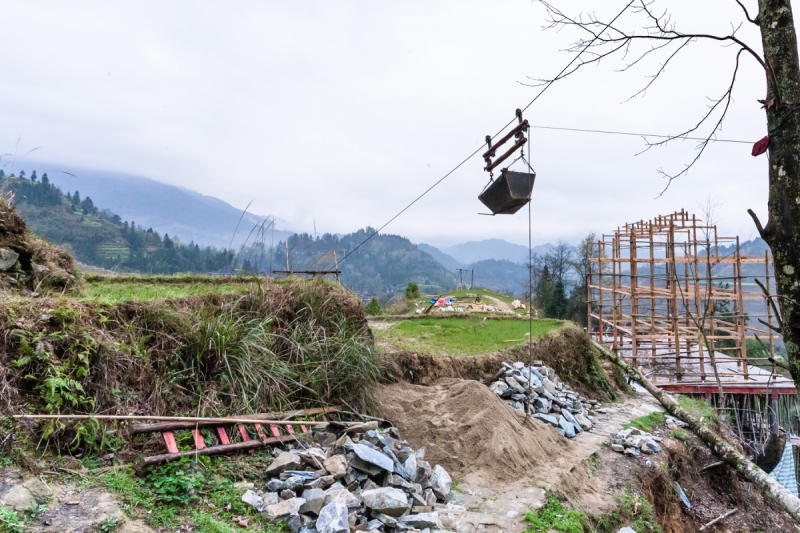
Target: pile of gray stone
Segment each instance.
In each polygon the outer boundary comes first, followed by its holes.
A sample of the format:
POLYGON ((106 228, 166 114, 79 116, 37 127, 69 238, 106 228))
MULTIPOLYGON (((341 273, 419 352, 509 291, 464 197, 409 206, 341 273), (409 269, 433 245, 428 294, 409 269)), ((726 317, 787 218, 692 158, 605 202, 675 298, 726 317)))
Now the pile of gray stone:
POLYGON ((599 401, 590 400, 571 390, 560 380, 553 369, 545 365, 540 361, 535 361, 528 367, 523 362, 504 363, 494 382, 490 386, 491 390, 503 399, 513 408, 552 425, 565 437, 572 438, 584 431, 592 431, 594 426, 594 417, 599 412, 604 412, 599 401))
POLYGON ((443 467, 425 462, 425 448, 413 450, 394 427, 382 432, 374 423, 349 428, 340 436, 325 430, 313 432, 314 444, 287 451, 276 451, 276 457, 265 471, 273 478, 260 490, 248 489, 241 499, 256 508, 265 519, 274 522, 286 521, 292 533, 349 533, 354 531, 400 533, 441 529, 441 522, 434 507, 450 499, 452 478, 443 467))
POLYGON ((638 457, 643 454, 650 455, 661 452, 661 445, 660 447, 661 438, 636 428, 628 428, 620 431, 613 436, 611 445, 612 451, 638 457))

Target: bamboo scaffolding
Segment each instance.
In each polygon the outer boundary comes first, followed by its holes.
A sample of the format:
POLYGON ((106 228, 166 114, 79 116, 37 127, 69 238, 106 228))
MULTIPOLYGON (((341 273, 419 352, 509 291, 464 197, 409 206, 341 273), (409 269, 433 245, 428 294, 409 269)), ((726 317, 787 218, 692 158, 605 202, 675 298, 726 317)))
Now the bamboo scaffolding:
POLYGON ((660 384, 709 383, 718 374, 724 386, 761 383, 783 390, 792 382, 775 372, 775 352, 782 339, 772 329, 774 313, 763 292, 754 287, 762 282, 768 293, 775 286, 771 253, 742 254, 739 237, 719 236, 716 225, 708 224, 684 210, 623 225, 610 234, 605 234, 594 244, 587 264, 588 330, 601 342, 610 342, 612 350, 635 368, 641 369, 660 384), (764 349, 758 356, 748 353, 748 342, 765 336, 764 349))

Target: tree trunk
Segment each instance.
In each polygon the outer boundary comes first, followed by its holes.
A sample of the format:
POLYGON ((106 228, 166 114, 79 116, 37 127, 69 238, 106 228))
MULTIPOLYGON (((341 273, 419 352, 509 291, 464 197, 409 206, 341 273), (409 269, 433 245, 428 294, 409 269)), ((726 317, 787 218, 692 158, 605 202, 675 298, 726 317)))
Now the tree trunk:
POLYGON ((601 344, 594 342, 595 347, 609 360, 620 368, 630 377, 642 386, 661 403, 670 414, 686 423, 701 440, 726 463, 737 471, 743 478, 752 483, 766 496, 770 498, 778 504, 797 521, 800 522, 800 500, 762 470, 723 438, 712 430, 700 420, 696 418, 680 407, 672 396, 659 389, 655 385, 626 363, 614 353, 601 344))
POLYGON ((761 29, 764 57, 767 67, 768 92, 765 105, 769 132, 769 218, 765 227, 759 231, 773 253, 784 340, 787 350, 789 369, 796 384, 800 384, 800 122, 797 117, 800 112, 800 63, 798 59, 797 39, 789 0, 759 0, 759 13, 756 21, 761 29))

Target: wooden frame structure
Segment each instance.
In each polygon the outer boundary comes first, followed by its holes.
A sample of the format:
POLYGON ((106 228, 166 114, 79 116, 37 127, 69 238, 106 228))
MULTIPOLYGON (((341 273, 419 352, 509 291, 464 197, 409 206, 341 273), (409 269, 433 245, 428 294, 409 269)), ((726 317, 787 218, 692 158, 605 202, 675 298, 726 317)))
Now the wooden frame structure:
POLYGON ((759 283, 771 294, 775 282, 770 251, 742 256, 738 237, 720 237, 715 227, 682 210, 673 214, 620 226, 613 234, 603 235, 589 255, 587 270, 589 331, 636 367, 643 367, 658 387, 683 392, 717 392, 717 375, 726 392, 760 390, 786 394, 794 393, 794 383, 781 376, 770 361, 782 339, 774 330, 775 297, 770 303, 759 283), (747 353, 747 339, 756 339, 763 348, 757 357, 747 353))

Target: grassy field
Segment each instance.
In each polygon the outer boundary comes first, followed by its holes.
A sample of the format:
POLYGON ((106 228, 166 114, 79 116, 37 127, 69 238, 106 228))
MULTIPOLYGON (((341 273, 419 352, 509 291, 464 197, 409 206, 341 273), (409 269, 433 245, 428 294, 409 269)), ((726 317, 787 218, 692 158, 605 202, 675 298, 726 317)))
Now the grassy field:
POLYGON ((197 295, 216 294, 245 293, 252 285, 248 283, 200 283, 188 281, 184 283, 169 283, 149 282, 121 283, 104 281, 88 282, 85 293, 86 299, 108 303, 113 303, 123 301, 144 301, 165 298, 178 298, 197 295))
MULTIPOLYGON (((459 303, 470 303, 474 301, 476 295, 480 295, 483 304, 494 305, 493 299, 499 300, 511 307, 511 302, 516 299, 522 299, 517 297, 481 288, 475 288, 471 289, 463 289, 440 293, 442 297, 455 297, 459 303)), ((429 301, 432 297, 438 295, 426 295, 414 300, 415 304, 420 307, 426 307, 430 305, 429 301)), ((526 310, 516 310, 516 314, 524 315, 526 310)))
MULTIPOLYGON (((522 343, 528 338, 529 324, 527 320, 505 319, 486 319, 475 317, 455 317, 451 318, 429 318, 405 320, 383 329, 374 328, 374 333, 378 341, 394 349, 421 351, 434 354, 455 355, 474 355, 499 350, 522 343)), ((543 335, 563 325, 564 321, 544 319, 533 321, 532 333, 534 337, 543 335)))

